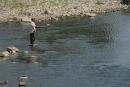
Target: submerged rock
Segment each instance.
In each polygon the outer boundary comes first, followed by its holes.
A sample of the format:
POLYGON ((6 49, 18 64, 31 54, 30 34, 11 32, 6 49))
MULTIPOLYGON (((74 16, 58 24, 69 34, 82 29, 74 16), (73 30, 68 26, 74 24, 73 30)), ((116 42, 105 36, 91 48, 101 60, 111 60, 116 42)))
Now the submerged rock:
POLYGON ((6 80, 2 80, 4 81, 0 81, 0 85, 4 85, 8 84, 8 81, 6 80))
POLYGON ((29 63, 39 63, 38 60, 37 56, 30 56, 27 61, 29 63))
POLYGON ((29 52, 30 51, 25 51, 22 53, 28 54, 29 52))

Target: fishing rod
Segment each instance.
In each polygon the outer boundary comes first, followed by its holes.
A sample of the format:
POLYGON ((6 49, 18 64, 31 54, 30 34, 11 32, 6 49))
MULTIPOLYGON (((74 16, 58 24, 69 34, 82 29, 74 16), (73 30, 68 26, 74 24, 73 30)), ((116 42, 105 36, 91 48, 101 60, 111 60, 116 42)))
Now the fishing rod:
POLYGON ((36 26, 35 28, 39 30, 46 29, 48 29, 48 27, 46 26, 36 26))
POLYGON ((46 28, 50 26, 50 24, 43 26, 37 26, 34 28, 46 28))
POLYGON ((37 26, 34 28, 47 28, 44 26, 37 26))

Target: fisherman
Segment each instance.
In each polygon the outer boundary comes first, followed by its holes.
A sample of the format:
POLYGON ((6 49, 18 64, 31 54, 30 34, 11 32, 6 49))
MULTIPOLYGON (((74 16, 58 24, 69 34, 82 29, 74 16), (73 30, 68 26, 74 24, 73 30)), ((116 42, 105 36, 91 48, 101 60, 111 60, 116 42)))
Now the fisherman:
POLYGON ((36 25, 33 18, 32 20, 31 18, 30 24, 31 22, 32 30, 30 34, 30 45, 33 46, 34 46, 35 38, 36 29, 36 25))

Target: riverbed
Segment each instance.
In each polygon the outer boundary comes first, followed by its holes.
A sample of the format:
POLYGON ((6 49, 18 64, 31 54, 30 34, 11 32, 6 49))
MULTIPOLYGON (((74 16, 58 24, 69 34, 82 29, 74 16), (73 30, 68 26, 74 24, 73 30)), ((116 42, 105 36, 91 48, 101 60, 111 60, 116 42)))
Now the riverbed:
POLYGON ((41 23, 38 25, 44 27, 38 29, 36 35, 36 41, 34 42, 38 45, 34 48, 29 47, 29 35, 31 28, 28 23, 11 22, 5 23, 0 23, 0 51, 6 50, 6 47, 11 46, 15 46, 20 49, 20 52, 16 55, 11 56, 9 59, 0 61, 0 80, 7 80, 10 82, 4 86, 0 85, 0 87, 18 87, 18 80, 19 76, 23 75, 27 75, 29 77, 27 81, 27 87, 130 87, 130 37, 130 13, 122 12, 118 12, 106 13, 98 14, 95 18, 81 17, 66 17, 62 18, 58 21, 53 21, 41 23), (32 63, 28 62, 30 57, 31 56, 35 56, 38 63, 32 63))

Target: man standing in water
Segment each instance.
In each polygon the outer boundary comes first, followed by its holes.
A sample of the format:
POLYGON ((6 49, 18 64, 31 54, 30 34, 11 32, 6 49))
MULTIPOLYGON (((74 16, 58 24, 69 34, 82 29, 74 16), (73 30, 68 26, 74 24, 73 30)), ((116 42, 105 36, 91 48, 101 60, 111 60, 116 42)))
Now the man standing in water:
POLYGON ((36 25, 33 18, 32 20, 31 18, 30 24, 31 22, 32 30, 30 34, 30 46, 33 46, 34 48, 35 43, 34 45, 35 39, 36 27, 36 25))

